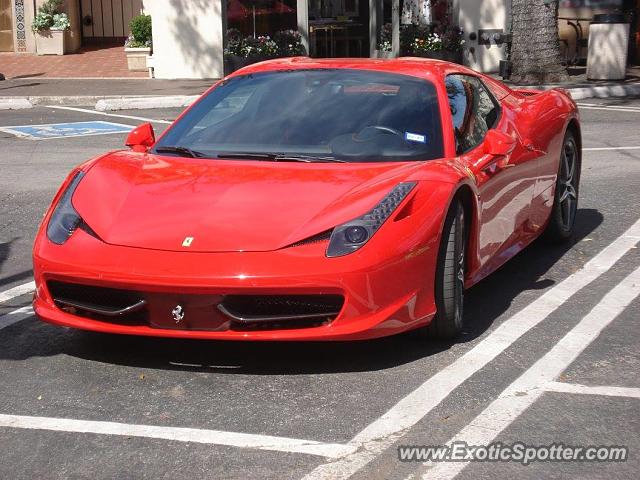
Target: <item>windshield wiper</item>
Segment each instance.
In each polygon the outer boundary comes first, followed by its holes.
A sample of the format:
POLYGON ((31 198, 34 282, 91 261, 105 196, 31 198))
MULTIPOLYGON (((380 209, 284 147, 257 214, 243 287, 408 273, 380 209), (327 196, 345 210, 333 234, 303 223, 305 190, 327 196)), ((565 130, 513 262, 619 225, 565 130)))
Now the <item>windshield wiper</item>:
POLYGON ((255 160, 281 162, 293 162, 316 163, 326 163, 330 162, 345 163, 345 161, 329 156, 298 155, 294 154, 255 153, 222 153, 217 155, 217 158, 224 159, 238 159, 255 160))
POLYGON ((196 151, 186 147, 178 146, 160 146, 155 148, 156 153, 173 153, 188 157, 195 158, 199 158, 207 156, 204 153, 196 151))

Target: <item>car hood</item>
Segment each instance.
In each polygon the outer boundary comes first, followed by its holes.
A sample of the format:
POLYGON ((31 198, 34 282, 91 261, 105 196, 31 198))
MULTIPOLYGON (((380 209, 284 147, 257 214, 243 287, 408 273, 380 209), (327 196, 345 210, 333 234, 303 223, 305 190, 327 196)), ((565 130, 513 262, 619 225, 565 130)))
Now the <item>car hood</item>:
POLYGON ((397 184, 421 166, 421 162, 401 163, 287 163, 191 159, 127 152, 115 152, 94 163, 77 188, 72 203, 83 219, 102 240, 109 244, 159 250, 205 252, 252 251, 270 251, 285 247, 364 214, 376 204, 397 184))

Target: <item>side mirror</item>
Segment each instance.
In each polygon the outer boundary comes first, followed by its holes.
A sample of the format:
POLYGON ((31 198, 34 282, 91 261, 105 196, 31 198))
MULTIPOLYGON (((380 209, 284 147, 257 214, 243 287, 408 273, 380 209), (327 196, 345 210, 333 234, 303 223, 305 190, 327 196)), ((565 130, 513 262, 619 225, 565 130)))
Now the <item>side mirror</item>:
POLYGON ((155 144, 155 136, 153 126, 149 123, 145 123, 133 129, 128 135, 125 144, 125 145, 129 147, 134 151, 139 152, 145 152, 155 144))
POLYGON ((516 140, 510 136, 497 130, 492 130, 488 131, 485 137, 484 144, 485 153, 494 156, 508 156, 515 148, 516 144, 516 140))

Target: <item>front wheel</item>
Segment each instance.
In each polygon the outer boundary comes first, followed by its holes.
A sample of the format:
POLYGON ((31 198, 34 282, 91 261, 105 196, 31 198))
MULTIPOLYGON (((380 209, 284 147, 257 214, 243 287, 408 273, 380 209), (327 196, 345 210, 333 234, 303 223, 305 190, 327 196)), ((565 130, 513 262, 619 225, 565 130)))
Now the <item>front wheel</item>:
POLYGON ((466 242, 465 229, 465 213, 461 202, 456 201, 447 214, 441 240, 436 271, 435 286, 435 297, 437 312, 430 324, 426 328, 426 332, 430 337, 440 339, 451 339, 460 334, 463 328, 463 310, 466 242))
POLYGON ((545 232, 545 237, 554 244, 566 241, 573 235, 578 203, 580 171, 580 153, 573 133, 567 132, 563 144, 556 183, 553 205, 548 225, 545 232))

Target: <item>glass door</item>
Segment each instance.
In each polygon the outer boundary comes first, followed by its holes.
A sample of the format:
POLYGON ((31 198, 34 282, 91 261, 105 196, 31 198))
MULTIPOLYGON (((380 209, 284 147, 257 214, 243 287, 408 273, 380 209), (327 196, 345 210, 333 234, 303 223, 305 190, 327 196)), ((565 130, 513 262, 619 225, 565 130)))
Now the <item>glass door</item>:
POLYGON ((308 37, 310 57, 365 57, 369 56, 370 5, 373 0, 308 0, 308 37))
POLYGON ((372 57, 385 58, 389 58, 398 57, 400 50, 400 20, 401 0, 370 0, 372 4, 372 11, 370 25, 370 52, 372 57))
POLYGON ((13 37, 12 7, 12 0, 0 0, 0 51, 5 52, 14 52, 13 37))

